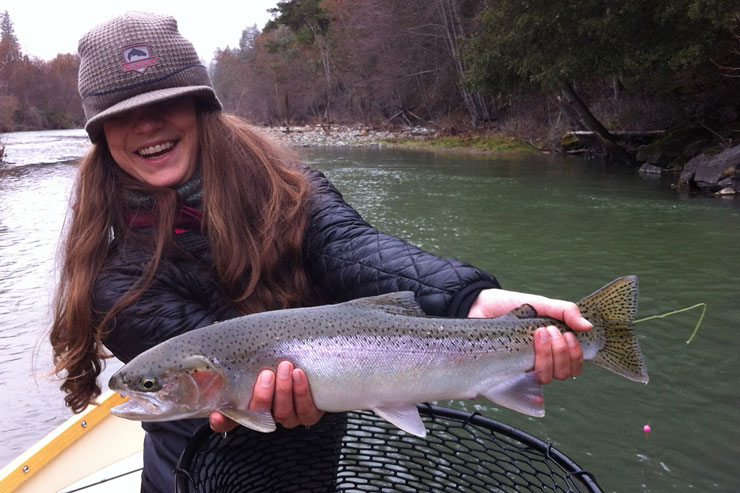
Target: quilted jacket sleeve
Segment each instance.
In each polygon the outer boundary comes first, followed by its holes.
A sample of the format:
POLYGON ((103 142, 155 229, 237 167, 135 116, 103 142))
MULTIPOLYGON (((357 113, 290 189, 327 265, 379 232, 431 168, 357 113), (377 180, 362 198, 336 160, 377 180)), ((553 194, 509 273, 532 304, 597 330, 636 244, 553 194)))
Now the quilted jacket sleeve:
POLYGON ((482 289, 501 287, 493 276, 468 264, 452 258, 441 258, 413 246, 398 238, 382 233, 365 222, 359 214, 344 201, 340 193, 319 171, 309 171, 314 190, 306 239, 306 253, 312 277, 332 300, 337 301, 404 290, 415 292, 422 309, 431 316, 465 317, 476 296, 482 289))

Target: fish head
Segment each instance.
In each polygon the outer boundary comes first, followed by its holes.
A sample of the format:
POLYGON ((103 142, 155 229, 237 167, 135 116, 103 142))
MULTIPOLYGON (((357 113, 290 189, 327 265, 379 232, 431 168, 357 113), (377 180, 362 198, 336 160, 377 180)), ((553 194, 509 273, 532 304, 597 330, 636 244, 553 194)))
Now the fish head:
POLYGON ((219 409, 227 382, 226 373, 216 362, 202 355, 191 355, 174 365, 150 364, 136 358, 116 372, 109 381, 109 388, 130 398, 129 400, 111 410, 111 414, 128 419, 144 421, 163 421, 207 416, 209 412, 219 409))

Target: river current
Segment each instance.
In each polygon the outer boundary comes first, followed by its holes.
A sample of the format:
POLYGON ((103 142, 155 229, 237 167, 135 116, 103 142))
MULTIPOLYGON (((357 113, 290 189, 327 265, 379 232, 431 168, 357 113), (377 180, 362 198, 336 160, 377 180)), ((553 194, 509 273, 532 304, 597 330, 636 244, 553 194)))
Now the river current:
MULTIPOLYGON (((641 288, 639 318, 704 302, 709 308, 695 341, 686 344, 700 312, 693 311, 636 325, 650 376, 649 385, 634 383, 588 364, 579 378, 545 386, 546 417, 530 418, 481 400, 444 403, 457 408, 477 411, 548 441, 593 474, 605 491, 732 491, 740 485, 740 436, 738 358, 734 336, 740 321, 737 254, 740 243, 740 199, 681 195, 671 189, 666 179, 649 178, 595 161, 535 155, 521 158, 439 154, 378 148, 348 149, 305 149, 304 159, 325 173, 370 223, 436 254, 460 258, 495 274, 505 288, 577 301, 622 274, 638 274, 641 288), (649 436, 642 431, 645 424, 652 426, 649 436)), ((0 387, 1 467, 70 416, 56 382, 43 375, 51 370, 47 333, 57 268, 57 252, 76 170, 75 161, 89 146, 83 131, 18 132, 0 136, 6 147, 5 164, 0 164, 0 387)), ((119 365, 110 361, 103 380, 119 365)))

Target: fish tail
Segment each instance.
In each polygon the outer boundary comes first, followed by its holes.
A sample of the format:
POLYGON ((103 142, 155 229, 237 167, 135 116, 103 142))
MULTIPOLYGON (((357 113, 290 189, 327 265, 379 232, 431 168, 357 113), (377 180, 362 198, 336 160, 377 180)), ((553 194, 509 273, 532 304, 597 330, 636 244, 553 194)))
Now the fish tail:
POLYGON ((594 326, 593 330, 599 332, 603 331, 604 344, 590 361, 602 367, 631 380, 646 383, 649 379, 641 350, 634 332, 633 325, 637 312, 638 298, 638 280, 636 276, 624 276, 613 281, 577 303, 583 317, 590 321, 594 326))

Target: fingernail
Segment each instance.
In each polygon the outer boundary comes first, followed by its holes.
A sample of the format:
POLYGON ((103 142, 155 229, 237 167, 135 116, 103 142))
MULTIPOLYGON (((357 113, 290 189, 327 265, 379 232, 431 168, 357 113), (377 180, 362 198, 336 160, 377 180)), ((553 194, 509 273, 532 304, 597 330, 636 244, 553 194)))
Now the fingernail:
POLYGON ((575 347, 578 346, 578 341, 574 334, 572 333, 566 333, 565 339, 566 339, 567 346, 571 347, 575 347))
POLYGON ((278 377, 281 379, 286 379, 290 378, 290 374, 292 369, 291 367, 292 365, 288 362, 284 361, 279 364, 278 369, 278 377))
POLYGON ((560 332, 557 328, 553 326, 548 326, 547 329, 549 333, 552 337, 556 337, 560 336, 561 333, 560 332))
POLYGON ((260 375, 259 380, 260 384, 265 387, 269 387, 273 386, 274 379, 274 375, 272 371, 263 371, 260 375))
POLYGON ((540 342, 545 343, 549 341, 549 337, 548 330, 543 328, 544 329, 539 329, 539 335, 538 335, 540 342))
POLYGON ((294 384, 302 384, 304 379, 303 372, 297 369, 293 369, 292 376, 294 384))

